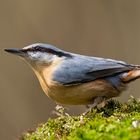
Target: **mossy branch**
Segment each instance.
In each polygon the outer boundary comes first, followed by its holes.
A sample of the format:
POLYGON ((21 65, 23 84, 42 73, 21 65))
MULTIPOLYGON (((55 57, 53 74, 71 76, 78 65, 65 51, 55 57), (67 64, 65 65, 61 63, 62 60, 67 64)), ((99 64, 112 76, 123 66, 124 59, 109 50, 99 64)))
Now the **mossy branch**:
POLYGON ((65 114, 61 109, 61 114, 58 118, 52 119, 50 119, 45 123, 36 128, 36 130, 32 132, 28 132, 23 135, 20 139, 23 140, 113 140, 136 140, 140 139, 140 101, 135 99, 136 98, 131 97, 128 101, 127 103, 122 104, 117 101, 113 100, 108 101, 107 105, 104 107, 99 109, 99 108, 94 109, 86 115, 84 116, 75 116, 65 115, 65 114))

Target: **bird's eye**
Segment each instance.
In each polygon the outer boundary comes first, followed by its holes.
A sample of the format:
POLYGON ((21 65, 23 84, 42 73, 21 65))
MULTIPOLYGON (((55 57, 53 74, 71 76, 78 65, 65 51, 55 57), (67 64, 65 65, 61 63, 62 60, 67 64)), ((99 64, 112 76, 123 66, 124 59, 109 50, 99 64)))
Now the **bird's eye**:
POLYGON ((38 46, 34 47, 33 49, 38 51, 39 49, 40 51, 40 47, 38 46))
POLYGON ((39 47, 41 46, 36 46, 35 48, 34 46, 34 51, 43 51, 43 48, 39 47))

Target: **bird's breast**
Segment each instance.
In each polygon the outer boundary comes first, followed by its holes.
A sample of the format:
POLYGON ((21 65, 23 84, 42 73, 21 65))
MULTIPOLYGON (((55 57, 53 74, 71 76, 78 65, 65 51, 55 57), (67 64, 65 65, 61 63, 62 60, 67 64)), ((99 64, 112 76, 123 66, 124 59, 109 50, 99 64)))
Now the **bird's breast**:
POLYGON ((64 104, 70 104, 75 105, 85 104, 89 104, 93 103, 95 98, 100 96, 104 96, 109 98, 117 96, 119 96, 119 95, 121 91, 116 90, 108 81, 104 80, 97 80, 90 82, 81 84, 79 85, 63 86, 65 85, 54 85, 50 87, 48 92, 47 95, 51 98, 57 102, 64 104))
POLYGON ((60 59, 58 59, 54 60, 52 64, 46 66, 36 67, 33 68, 35 73, 37 77, 44 92, 49 96, 48 94, 50 89, 56 85, 56 83, 57 82, 53 81, 53 76, 55 71, 62 61, 61 57, 60 59))

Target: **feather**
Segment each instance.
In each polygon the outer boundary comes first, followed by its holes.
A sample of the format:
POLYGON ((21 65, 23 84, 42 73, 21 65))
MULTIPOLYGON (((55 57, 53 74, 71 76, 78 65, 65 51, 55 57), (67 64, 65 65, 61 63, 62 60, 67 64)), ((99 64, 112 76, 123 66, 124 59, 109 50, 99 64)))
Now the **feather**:
POLYGON ((56 71, 54 73, 53 80, 61 84, 66 85, 71 85, 83 83, 89 82, 98 79, 111 76, 125 72, 129 71, 134 68, 132 67, 134 66, 129 65, 126 63, 122 61, 118 61, 110 59, 99 58, 95 57, 90 57, 81 55, 73 54, 72 60, 71 58, 67 58, 67 60, 65 60, 58 66, 56 71))

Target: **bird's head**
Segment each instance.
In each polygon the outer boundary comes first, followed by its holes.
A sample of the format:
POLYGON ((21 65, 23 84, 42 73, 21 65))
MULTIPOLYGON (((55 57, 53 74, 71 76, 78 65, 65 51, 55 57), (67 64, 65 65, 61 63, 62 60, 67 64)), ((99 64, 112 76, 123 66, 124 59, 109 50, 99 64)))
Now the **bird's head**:
POLYGON ((48 65, 52 63, 55 59, 65 57, 71 57, 71 55, 69 53, 57 48, 52 45, 39 43, 35 43, 37 44, 33 44, 25 47, 21 49, 5 49, 5 51, 16 55, 19 56, 28 62, 33 65, 48 65))

